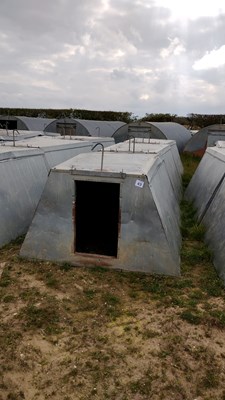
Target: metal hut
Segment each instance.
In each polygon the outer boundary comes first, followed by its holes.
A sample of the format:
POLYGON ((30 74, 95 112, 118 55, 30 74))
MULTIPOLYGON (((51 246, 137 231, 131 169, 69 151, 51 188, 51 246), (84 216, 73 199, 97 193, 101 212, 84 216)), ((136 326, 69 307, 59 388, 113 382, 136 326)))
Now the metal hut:
POLYGON ((225 136, 225 125, 223 124, 215 124, 203 128, 198 131, 198 132, 194 134, 186 144, 184 148, 184 152, 186 153, 190 153, 194 155, 202 157, 204 154, 208 146, 214 146, 217 140, 224 140, 225 136))
POLYGON ((50 124, 46 127, 45 132, 56 132, 62 135, 90 136, 107 137, 112 137, 116 140, 117 136, 127 136, 128 130, 128 126, 126 123, 119 121, 108 121, 88 120, 68 118, 64 118, 55 120, 50 124))
POLYGON ((48 125, 54 121, 54 119, 45 118, 37 117, 15 116, 0 116, 0 128, 2 129, 15 130, 19 130, 40 131, 44 131, 47 127, 48 125))
MULTIPOLYGON (((65 140, 61 137, 43 137, 37 137, 24 139, 17 142, 3 142, 0 146, 0 247, 8 243, 26 232, 32 220, 34 212, 40 198, 48 176, 50 169, 57 164, 66 160, 78 154, 91 151, 91 149, 96 142, 94 138, 85 138, 69 140, 65 140)), ((100 139, 107 145, 112 144, 114 140, 107 138, 100 139)))
POLYGON ((218 274, 225 284, 225 204, 224 200, 225 196, 225 142, 221 142, 219 141, 215 147, 208 147, 197 169, 186 190, 185 196, 188 200, 192 201, 197 211, 198 222, 203 223, 206 228, 206 232, 205 239, 213 253, 213 262, 218 274))
POLYGON ((191 133, 183 126, 177 123, 169 122, 135 122, 128 125, 128 136, 160 139, 175 140, 178 148, 179 152, 182 152, 186 143, 191 137, 191 133))
POLYGON ((178 156, 175 142, 147 144, 149 151, 143 151, 144 143, 140 144, 139 151, 135 152, 124 149, 112 148, 106 151, 80 155, 55 167, 51 171, 33 220, 21 249, 21 255, 25 257, 68 262, 76 266, 105 266, 111 268, 178 276, 180 272, 180 259, 179 254, 181 238, 179 227, 179 198, 181 182, 177 178, 177 174, 181 175, 181 164, 174 159, 178 156), (173 148, 174 156, 170 154, 173 148))

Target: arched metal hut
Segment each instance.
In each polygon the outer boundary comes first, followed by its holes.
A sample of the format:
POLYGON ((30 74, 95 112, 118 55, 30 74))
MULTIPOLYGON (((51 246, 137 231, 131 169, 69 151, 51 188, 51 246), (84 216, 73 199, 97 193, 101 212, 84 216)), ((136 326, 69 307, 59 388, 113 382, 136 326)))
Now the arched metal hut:
POLYGON ((208 146, 213 146, 217 140, 221 140, 225 139, 225 125, 223 124, 215 124, 203 128, 199 130, 196 134, 194 134, 186 144, 184 148, 184 152, 199 156, 203 156, 208 146))
POLYGON ((206 231, 205 239, 213 253, 213 259, 215 267, 219 275, 225 284, 225 201, 224 203, 225 195, 225 142, 221 142, 219 141, 215 147, 208 147, 194 175, 189 184, 185 194, 186 198, 194 203, 197 213, 198 221, 204 224, 206 231))
POLYGON ((180 178, 180 162, 172 161, 179 157, 175 142, 161 143, 141 143, 138 151, 134 153, 124 149, 107 151, 94 153, 80 155, 52 169, 31 225, 21 249, 21 255, 25 257, 69 262, 77 266, 105 266, 111 268, 178 276, 180 272, 180 258, 179 254, 181 239, 179 227, 179 195, 181 187, 180 178))
POLYGON ((178 148, 179 152, 182 152, 185 145, 190 138, 191 134, 185 127, 177 123, 169 122, 135 122, 128 125, 128 134, 129 136, 150 138, 161 139, 175 140, 178 148))
MULTIPOLYGON (((47 127, 48 125, 54 121, 54 119, 43 118, 35 117, 37 118, 22 116, 0 116, 0 129, 17 130, 15 129, 19 130, 40 131, 44 131, 47 127)), ((57 131, 52 131, 55 132, 57 131)))
POLYGON ((95 136, 104 137, 113 137, 114 139, 119 135, 127 135, 128 130, 128 126, 126 123, 119 121, 104 121, 88 120, 68 118, 64 118, 55 120, 50 124, 46 127, 45 132, 56 132, 62 135, 92 136, 97 137, 95 136))

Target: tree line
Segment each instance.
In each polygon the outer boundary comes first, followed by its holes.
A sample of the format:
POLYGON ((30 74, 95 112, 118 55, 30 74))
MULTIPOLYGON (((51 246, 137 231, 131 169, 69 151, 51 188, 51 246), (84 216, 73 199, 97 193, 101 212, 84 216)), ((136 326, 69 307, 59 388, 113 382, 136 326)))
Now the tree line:
POLYGON ((116 121, 121 121, 127 123, 133 122, 132 113, 130 112, 102 111, 89 110, 81 109, 39 109, 17 108, 0 108, 0 115, 9 116, 21 116, 34 117, 32 118, 38 117, 56 119, 66 118, 83 119, 89 120, 116 121))
POLYGON ((186 117, 173 114, 165 113, 167 114, 160 113, 158 114, 153 113, 149 114, 146 114, 141 120, 141 121, 156 122, 175 122, 185 126, 189 128, 190 129, 200 129, 207 126, 217 124, 224 124, 225 122, 225 114, 201 114, 191 113, 186 116, 186 117))
POLYGON ((81 109, 48 109, 8 108, 0 108, 0 115, 9 116, 16 116, 39 117, 57 119, 68 118, 92 120, 119 121, 129 123, 137 121, 144 122, 146 121, 151 122, 175 122, 185 126, 190 129, 199 129, 209 125, 225 123, 225 114, 202 114, 190 113, 185 116, 178 116, 177 114, 163 113, 146 113, 144 117, 139 118, 131 112, 101 111, 81 109))

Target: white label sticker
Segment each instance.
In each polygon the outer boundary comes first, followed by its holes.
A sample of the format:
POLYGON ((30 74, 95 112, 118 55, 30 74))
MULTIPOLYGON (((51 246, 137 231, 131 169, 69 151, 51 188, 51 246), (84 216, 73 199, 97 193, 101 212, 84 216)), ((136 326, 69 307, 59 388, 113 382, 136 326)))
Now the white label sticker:
POLYGON ((144 181, 139 180, 137 179, 135 183, 135 186, 141 188, 145 187, 144 186, 144 181))

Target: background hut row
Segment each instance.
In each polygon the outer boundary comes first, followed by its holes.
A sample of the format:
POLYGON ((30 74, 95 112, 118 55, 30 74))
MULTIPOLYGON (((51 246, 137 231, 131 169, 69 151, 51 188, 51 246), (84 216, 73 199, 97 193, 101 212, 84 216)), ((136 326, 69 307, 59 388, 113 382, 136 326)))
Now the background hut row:
MULTIPOLYGON (((115 176, 125 173, 127 180, 144 182, 146 189, 145 196, 150 193, 154 204, 152 210, 154 215, 154 206, 160 218, 163 229, 160 235, 162 240, 163 234, 168 242, 168 213, 163 211, 166 205, 160 205, 161 197, 170 198, 176 198, 173 208, 179 207, 180 178, 179 155, 175 163, 179 178, 174 186, 175 169, 170 165, 169 181, 172 182, 172 191, 163 183, 168 191, 154 199, 152 181, 156 185, 162 185, 162 173, 160 173, 159 158, 165 164, 165 154, 172 149, 170 142, 172 138, 179 151, 204 156, 186 192, 186 198, 193 201, 197 210, 198 220, 206 226, 206 240, 213 251, 215 267, 221 277, 225 282, 225 256, 224 247, 225 241, 224 216, 224 176, 225 149, 222 141, 217 142, 224 139, 225 125, 214 125, 203 129, 192 136, 188 130, 176 123, 162 123, 138 122, 127 125, 118 121, 90 121, 65 119, 57 120, 47 120, 43 118, 11 117, 7 119, 1 118, 0 127, 0 182, 1 206, 0 221, 1 225, 0 238, 0 246, 25 233, 30 225, 45 185, 48 187, 48 180, 55 176, 59 177, 62 171, 61 166, 55 167, 65 161, 63 176, 82 175, 82 179, 78 178, 76 184, 73 177, 73 189, 71 193, 76 197, 76 188, 81 187, 79 181, 91 181, 95 175, 96 182, 109 182, 111 173, 115 182, 115 176), (109 146, 117 142, 116 148, 110 148, 106 153, 107 168, 109 172, 99 172, 99 165, 92 169, 88 169, 88 163, 91 159, 95 166, 97 155, 84 156, 78 154, 90 152, 95 144, 100 143, 105 147, 109 146), (134 171, 131 179, 129 170, 136 157, 141 160, 138 171, 134 171), (79 158, 83 161, 82 172, 76 172, 80 169, 79 158), (120 171, 113 171, 115 161, 120 171), (149 167, 149 161, 154 159, 153 167, 149 167), (159 177, 151 181, 154 174, 159 177), (162 144, 165 138, 167 143, 162 144), (71 166, 68 174, 68 165, 71 166), (129 138, 127 142, 121 143, 129 138), (125 160, 130 160, 128 164, 125 160)), ((163 270, 163 262, 154 263, 155 256, 148 251, 146 259, 151 259, 153 267, 149 270, 145 266, 144 259, 140 257, 141 263, 135 262, 139 269, 143 271, 179 275, 179 240, 177 238, 171 246, 176 249, 176 261, 173 267, 163 270)), ((118 261, 112 267, 133 268, 131 260, 124 262, 118 261)), ((116 240, 120 255, 122 250, 124 237, 118 236, 116 240)), ((127 186, 125 178, 122 184, 117 182, 122 188, 127 186)), ((179 210, 174 220, 179 221, 179 210)), ((140 224, 138 231, 145 230, 140 224)), ((138 223, 145 219, 140 216, 138 223)), ((83 258, 79 256, 76 263, 83 258)), ((124 234, 124 224, 121 232, 124 234)))

